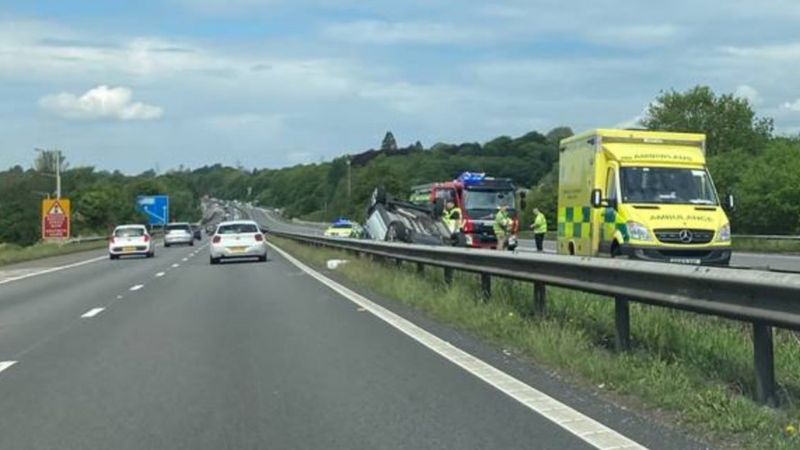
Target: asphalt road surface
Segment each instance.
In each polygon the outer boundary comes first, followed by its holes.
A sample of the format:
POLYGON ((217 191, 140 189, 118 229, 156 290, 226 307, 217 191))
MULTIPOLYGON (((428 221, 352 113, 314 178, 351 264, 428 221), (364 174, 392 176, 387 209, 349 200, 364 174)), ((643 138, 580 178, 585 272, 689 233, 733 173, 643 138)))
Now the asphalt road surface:
MULTIPOLYGON (((156 257, 108 261, 100 251, 0 268, 0 449, 31 449, 435 449, 583 449, 593 448, 573 432, 540 414, 357 305, 272 251, 268 263, 246 262, 209 266, 206 246, 158 248, 156 257)), ((470 338, 445 330, 445 337, 484 357, 501 370, 516 371, 517 378, 546 391, 628 438, 651 448, 704 448, 678 435, 593 397, 572 390, 543 375, 529 375, 536 368, 513 361, 470 338)))

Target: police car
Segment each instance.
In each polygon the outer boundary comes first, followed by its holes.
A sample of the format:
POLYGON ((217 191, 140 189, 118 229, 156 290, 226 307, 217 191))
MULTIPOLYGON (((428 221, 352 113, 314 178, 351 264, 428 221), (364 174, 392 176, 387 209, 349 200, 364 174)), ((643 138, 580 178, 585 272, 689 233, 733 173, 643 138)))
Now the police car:
POLYGON ((356 234, 357 230, 357 226, 352 222, 346 219, 340 218, 334 221, 324 232, 324 236, 335 237, 340 237, 344 238, 348 237, 352 237, 356 234))

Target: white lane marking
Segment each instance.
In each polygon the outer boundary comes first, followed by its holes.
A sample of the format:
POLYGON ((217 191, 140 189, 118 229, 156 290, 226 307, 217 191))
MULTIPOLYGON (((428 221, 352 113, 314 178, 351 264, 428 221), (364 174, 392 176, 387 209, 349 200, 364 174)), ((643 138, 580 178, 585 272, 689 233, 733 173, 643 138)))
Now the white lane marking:
POLYGON ((116 298, 118 300, 122 299, 124 297, 121 295, 117 295, 116 298))
POLYGON ((161 277, 165 275, 165 272, 161 271, 163 272, 159 272, 155 274, 155 277, 161 277))
POLYGON ((17 363, 17 361, 0 361, 0 372, 2 372, 17 363))
POLYGON ((180 266, 180 264, 176 263, 175 263, 170 267, 175 268, 176 268, 180 266))
POLYGON ((315 271, 273 244, 267 244, 297 267, 331 289, 441 356, 539 414, 591 445, 601 450, 620 449, 645 449, 647 448, 523 382, 428 332, 402 317, 386 309, 315 271))
POLYGON ((140 284, 130 287, 129 291, 137 291, 143 288, 145 286, 141 284, 140 284))
POLYGON ((10 278, 0 281, 0 285, 32 277, 46 274, 64 270, 77 267, 96 262, 107 259, 107 256, 102 256, 66 265, 54 267, 31 273, 26 273, 26 274, 10 278))
POLYGON ((189 258, 186 257, 182 258, 183 263, 184 262, 186 262, 189 260, 187 259, 189 258))
POLYGON ((101 312, 105 310, 105 308, 103 307, 97 307, 99 308, 94 308, 81 315, 81 318, 91 318, 97 315, 101 312))

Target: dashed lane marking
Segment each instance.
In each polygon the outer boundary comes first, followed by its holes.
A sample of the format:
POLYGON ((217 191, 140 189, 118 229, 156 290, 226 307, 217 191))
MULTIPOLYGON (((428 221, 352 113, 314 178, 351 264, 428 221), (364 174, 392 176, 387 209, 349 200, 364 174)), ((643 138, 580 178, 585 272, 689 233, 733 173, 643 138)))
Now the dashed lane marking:
POLYGON ((140 284, 130 287, 129 291, 137 291, 143 288, 145 286, 141 284, 140 284))
POLYGON ((175 263, 171 265, 172 268, 176 268, 180 266, 180 264, 176 263, 175 263))
POLYGON ((532 387, 476 357, 458 348, 400 316, 330 279, 299 261, 275 245, 268 243, 270 247, 300 269, 334 291, 410 337, 429 349, 485 382, 589 444, 601 450, 622 449, 647 450, 642 445, 532 387))
POLYGON ((92 309, 81 315, 81 318, 90 318, 94 317, 106 309, 103 307, 98 307, 92 309))
POLYGON ((155 274, 155 277, 161 277, 165 275, 165 272, 161 271, 163 272, 159 272, 155 274))
POLYGON ((0 372, 2 372, 9 368, 17 363, 17 361, 0 361, 0 372))

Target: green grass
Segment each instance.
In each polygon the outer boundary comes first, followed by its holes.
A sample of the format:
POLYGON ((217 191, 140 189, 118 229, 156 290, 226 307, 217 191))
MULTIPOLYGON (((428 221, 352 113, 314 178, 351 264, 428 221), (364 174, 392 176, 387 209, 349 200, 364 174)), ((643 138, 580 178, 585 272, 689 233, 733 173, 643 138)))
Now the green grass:
POLYGON ((737 238, 734 236, 732 242, 733 250, 738 251, 770 253, 800 253, 800 240, 778 240, 737 238))
POLYGON ((98 241, 63 245, 55 243, 40 243, 25 247, 8 244, 0 244, 0 266, 48 257, 80 252, 94 249, 103 248, 108 244, 105 240, 98 241))
POLYGON ((603 297, 555 288, 547 288, 547 316, 534 318, 529 313, 532 290, 530 284, 493 278, 493 299, 486 304, 478 298, 479 281, 476 275, 457 274, 452 288, 445 285, 440 270, 429 269, 421 276, 416 274, 412 265, 404 264, 400 270, 338 251, 310 247, 279 238, 269 239, 312 265, 322 266, 327 259, 346 259, 351 261, 337 269, 343 276, 383 296, 411 305, 443 323, 448 323, 542 365, 558 371, 575 384, 606 392, 612 399, 640 409, 668 416, 670 422, 722 447, 762 449, 800 449, 800 437, 786 435, 784 429, 788 424, 800 429, 800 344, 794 335, 784 330, 776 330, 775 346, 776 372, 783 404, 779 410, 762 407, 753 402, 754 376, 750 330, 741 323, 634 304, 631 308, 633 351, 621 355, 613 352, 613 302, 603 297))

